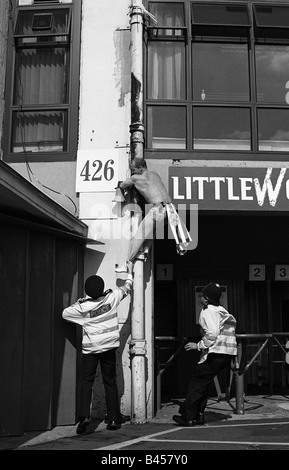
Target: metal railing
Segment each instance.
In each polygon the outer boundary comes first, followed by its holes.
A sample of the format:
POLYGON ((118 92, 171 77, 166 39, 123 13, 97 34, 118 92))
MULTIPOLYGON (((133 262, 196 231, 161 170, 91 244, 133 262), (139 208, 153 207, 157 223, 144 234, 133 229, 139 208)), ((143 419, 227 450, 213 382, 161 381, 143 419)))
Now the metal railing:
POLYGON ((234 368, 236 383, 236 414, 244 414, 244 407, 245 399, 244 386, 245 374, 249 369, 257 358, 262 352, 266 346, 268 347, 269 371, 269 391, 271 395, 273 392, 273 365, 274 363, 272 351, 272 346, 275 342, 284 354, 284 361, 285 363, 286 350, 277 338, 280 337, 289 337, 289 332, 273 332, 275 333, 263 334, 236 334, 238 344, 237 349, 237 359, 235 363, 234 368), (248 346, 252 340, 262 343, 254 355, 247 363, 248 346))
MULTIPOLYGON (((230 398, 230 391, 233 373, 234 374, 236 383, 236 414, 244 414, 244 407, 245 399, 244 386, 245 374, 260 355, 266 346, 268 348, 269 370, 269 381, 270 395, 273 391, 273 366, 274 362, 272 349, 273 343, 277 344, 284 354, 284 361, 288 349, 282 345, 278 338, 289 338, 289 332, 276 332, 265 334, 236 334, 237 342, 237 357, 232 365, 229 384, 227 384, 226 393, 222 395, 217 376, 214 380, 219 400, 225 397, 229 402, 230 398), (248 352, 248 347, 252 340, 257 343, 261 343, 257 351, 251 359, 247 360, 248 352)), ((175 358, 183 348, 186 342, 191 341, 198 341, 200 337, 182 337, 182 338, 171 336, 155 336, 156 354, 156 369, 157 409, 161 409, 161 379, 163 374, 171 364, 175 358), (160 361, 160 343, 165 341, 179 343, 178 347, 163 365, 160 361)))

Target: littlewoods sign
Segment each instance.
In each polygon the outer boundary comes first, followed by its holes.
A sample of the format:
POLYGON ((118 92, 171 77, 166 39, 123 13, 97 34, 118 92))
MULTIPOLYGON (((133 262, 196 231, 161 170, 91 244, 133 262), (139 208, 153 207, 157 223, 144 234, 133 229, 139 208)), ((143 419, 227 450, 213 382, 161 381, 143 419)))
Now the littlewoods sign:
POLYGON ((205 168, 183 167, 174 166, 169 168, 169 192, 175 204, 189 203, 198 204, 199 211, 203 209, 208 210, 212 209, 217 210, 280 211, 289 211, 289 168, 231 168, 209 167, 205 168))

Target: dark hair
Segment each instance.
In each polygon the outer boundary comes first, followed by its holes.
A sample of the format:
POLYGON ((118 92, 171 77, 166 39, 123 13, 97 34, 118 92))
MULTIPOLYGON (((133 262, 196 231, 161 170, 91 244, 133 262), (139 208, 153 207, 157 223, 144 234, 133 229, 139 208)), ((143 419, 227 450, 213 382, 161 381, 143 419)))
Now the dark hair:
POLYGON ((145 169, 147 168, 147 164, 145 159, 141 158, 142 159, 134 159, 131 161, 131 165, 132 165, 136 168, 145 168, 145 169))
POLYGON ((103 293, 104 289, 104 283, 103 279, 99 276, 95 275, 91 275, 93 276, 88 277, 85 282, 85 292, 89 297, 94 298, 98 298, 103 293))

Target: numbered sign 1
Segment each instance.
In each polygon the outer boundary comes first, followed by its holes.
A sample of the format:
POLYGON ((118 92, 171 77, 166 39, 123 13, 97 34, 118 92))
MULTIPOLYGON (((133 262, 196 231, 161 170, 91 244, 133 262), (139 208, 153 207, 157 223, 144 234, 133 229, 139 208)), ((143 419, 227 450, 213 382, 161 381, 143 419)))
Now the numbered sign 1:
POLYGON ((76 191, 77 192, 88 192, 111 191, 115 191, 118 182, 119 168, 119 149, 98 149, 94 150, 82 150, 78 151, 77 160, 76 191))
POLYGON ((249 265, 249 280, 252 281, 264 281, 265 279, 265 265, 261 264, 259 266, 259 264, 257 265, 249 265))
POLYGON ((289 279, 289 265, 275 265, 275 280, 278 281, 288 281, 289 279))
POLYGON ((171 264, 157 264, 156 269, 156 278, 157 280, 166 281, 172 281, 173 279, 173 265, 171 264))

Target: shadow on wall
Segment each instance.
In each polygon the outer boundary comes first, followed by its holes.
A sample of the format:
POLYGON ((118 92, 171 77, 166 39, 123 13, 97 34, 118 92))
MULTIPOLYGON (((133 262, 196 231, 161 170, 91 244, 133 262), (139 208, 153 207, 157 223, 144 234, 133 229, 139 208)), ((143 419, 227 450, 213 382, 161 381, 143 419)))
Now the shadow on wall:
POLYGON ((85 253, 85 279, 91 275, 93 275, 97 273, 102 262, 104 258, 105 254, 97 250, 89 248, 86 248, 85 253))

